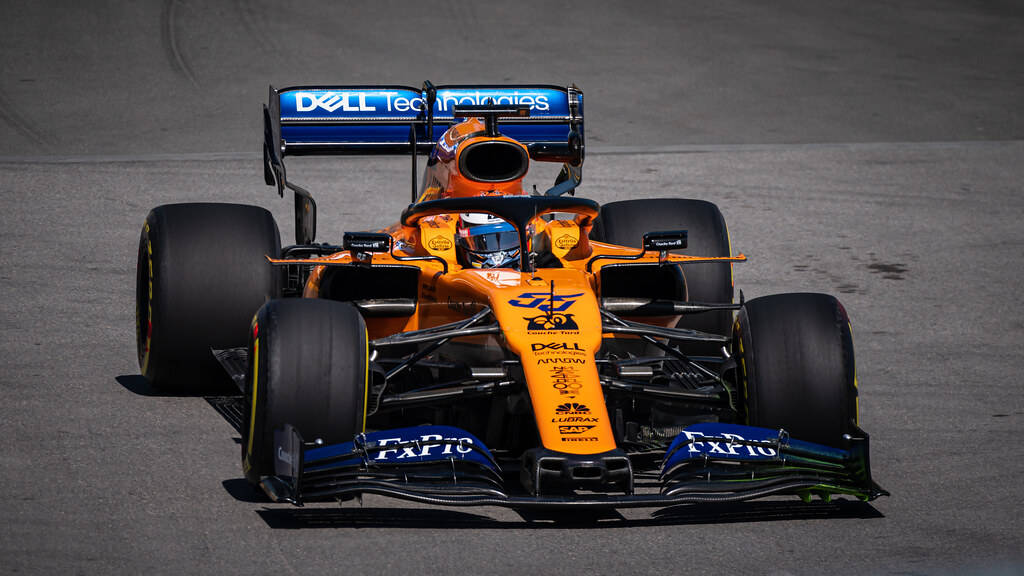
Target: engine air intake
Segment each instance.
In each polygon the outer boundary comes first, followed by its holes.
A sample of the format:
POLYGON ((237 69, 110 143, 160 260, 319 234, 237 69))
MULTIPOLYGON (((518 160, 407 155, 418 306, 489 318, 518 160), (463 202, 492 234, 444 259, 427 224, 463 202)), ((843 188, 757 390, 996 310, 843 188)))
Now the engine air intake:
POLYGON ((497 183, 513 181, 519 179, 528 171, 528 155, 524 148, 511 142, 496 140, 471 143, 460 153, 459 166, 460 173, 470 179, 478 182, 497 183))

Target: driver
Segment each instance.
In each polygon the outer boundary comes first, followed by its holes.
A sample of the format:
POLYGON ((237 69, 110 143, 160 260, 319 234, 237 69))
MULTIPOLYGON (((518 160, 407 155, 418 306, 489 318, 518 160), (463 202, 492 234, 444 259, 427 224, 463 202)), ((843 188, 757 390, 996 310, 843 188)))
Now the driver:
POLYGON ((503 219, 481 213, 464 213, 460 215, 456 236, 456 244, 459 261, 464 267, 481 268, 519 268, 520 243, 516 229, 503 219))

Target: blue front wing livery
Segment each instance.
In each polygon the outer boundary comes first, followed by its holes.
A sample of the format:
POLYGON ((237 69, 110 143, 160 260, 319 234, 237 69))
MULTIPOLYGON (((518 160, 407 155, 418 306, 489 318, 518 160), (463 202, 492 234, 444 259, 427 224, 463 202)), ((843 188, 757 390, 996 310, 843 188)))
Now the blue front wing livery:
POLYGON ((482 441, 464 430, 448 426, 422 426, 360 434, 350 442, 327 446, 305 443, 294 427, 286 426, 275 433, 276 475, 263 478, 261 485, 273 501, 294 503, 351 498, 361 494, 377 494, 425 503, 448 505, 492 505, 518 508, 541 507, 658 507, 676 504, 719 501, 739 501, 780 494, 796 494, 808 500, 814 494, 826 499, 837 493, 869 500, 886 493, 870 480, 866 436, 850 439, 844 450, 788 438, 784 431, 721 423, 699 423, 686 428, 674 439, 662 463, 657 489, 634 488, 631 482, 623 494, 594 493, 584 494, 545 493, 519 494, 506 489, 518 483, 507 475, 519 472, 518 466, 506 473, 482 441))

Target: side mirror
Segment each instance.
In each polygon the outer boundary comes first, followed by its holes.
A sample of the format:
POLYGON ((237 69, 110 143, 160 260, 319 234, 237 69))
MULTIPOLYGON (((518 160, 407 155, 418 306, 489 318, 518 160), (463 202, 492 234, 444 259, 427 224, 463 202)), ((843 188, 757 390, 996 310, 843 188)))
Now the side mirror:
POLYGON ((360 232, 346 232, 343 236, 343 248, 347 251, 368 253, 373 252, 379 253, 390 252, 391 248, 392 237, 388 234, 384 233, 360 232))
POLYGON ((643 235, 643 247, 645 251, 652 251, 661 252, 671 250, 687 248, 688 242, 688 233, 685 229, 672 231, 649 232, 643 235))

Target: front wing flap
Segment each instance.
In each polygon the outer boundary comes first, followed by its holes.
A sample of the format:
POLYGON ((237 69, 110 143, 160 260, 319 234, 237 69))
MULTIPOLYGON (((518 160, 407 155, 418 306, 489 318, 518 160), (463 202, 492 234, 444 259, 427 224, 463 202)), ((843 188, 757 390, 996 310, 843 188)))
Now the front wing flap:
POLYGON ((344 500, 369 493, 428 504, 452 506, 495 506, 515 508, 608 508, 663 507, 680 504, 742 501, 778 495, 796 495, 807 501, 814 495, 827 501, 834 495, 846 495, 867 501, 889 493, 871 481, 866 434, 848 435, 843 450, 788 438, 784 431, 717 423, 703 423, 685 428, 667 450, 655 482, 638 482, 625 493, 597 491, 564 491, 529 494, 506 480, 516 474, 507 474, 481 440, 464 430, 446 426, 423 426, 359 434, 352 442, 326 446, 304 442, 296 428, 287 425, 275 432, 275 475, 262 478, 261 486, 273 501, 301 505, 306 502, 344 500))

